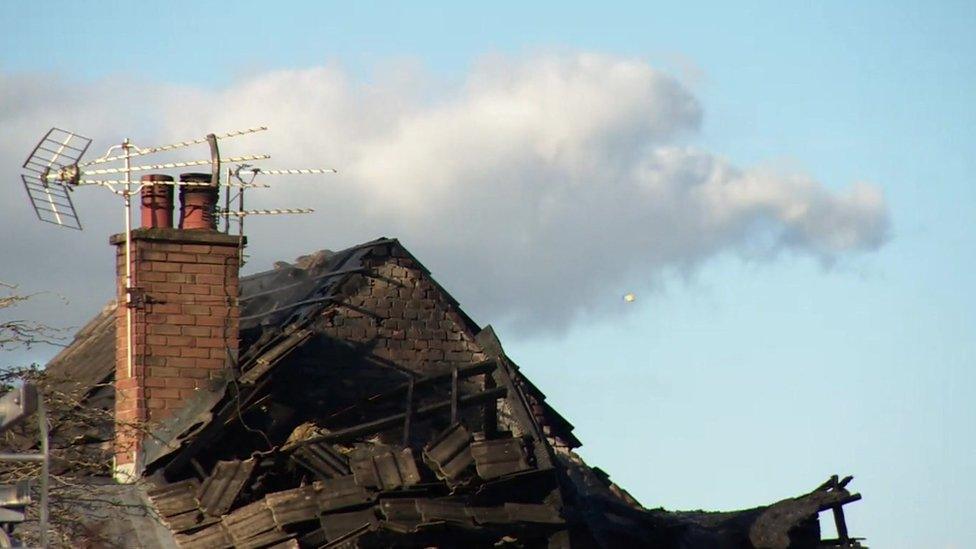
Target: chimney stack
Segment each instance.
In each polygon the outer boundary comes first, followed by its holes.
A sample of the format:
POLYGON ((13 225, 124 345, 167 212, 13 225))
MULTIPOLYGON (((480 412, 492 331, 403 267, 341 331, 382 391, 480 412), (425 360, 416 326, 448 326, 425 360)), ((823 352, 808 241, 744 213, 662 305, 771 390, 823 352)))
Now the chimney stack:
MULTIPOLYGON (((181 216, 179 229, 172 227, 172 185, 152 185, 145 188, 142 197, 143 228, 131 231, 131 257, 132 289, 125 288, 125 234, 113 235, 110 240, 117 252, 116 381, 115 411, 117 424, 115 440, 116 479, 123 480, 137 477, 143 470, 142 448, 145 428, 174 414, 199 392, 209 390, 218 380, 225 379, 236 362, 238 346, 239 290, 238 277, 244 238, 217 232, 214 213, 217 197, 217 187, 181 187, 181 216)), ((165 181, 168 176, 150 175, 143 181, 165 181)), ((194 181, 198 174, 182 174, 181 181, 194 181)), ((203 174, 204 181, 210 182, 210 174, 203 174)))

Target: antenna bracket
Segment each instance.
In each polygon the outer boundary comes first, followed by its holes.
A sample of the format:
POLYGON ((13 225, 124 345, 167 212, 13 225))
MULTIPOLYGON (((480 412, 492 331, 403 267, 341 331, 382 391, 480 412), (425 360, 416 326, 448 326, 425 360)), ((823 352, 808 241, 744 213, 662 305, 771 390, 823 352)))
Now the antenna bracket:
POLYGON ((151 302, 145 291, 145 289, 140 287, 131 287, 126 289, 129 298, 126 304, 127 307, 133 309, 138 309, 143 308, 146 304, 151 302))
POLYGON ((62 167, 58 172, 58 179, 63 183, 77 186, 80 178, 80 171, 77 164, 75 163, 62 167))
POLYGON ((43 186, 48 187, 52 181, 65 185, 69 184, 77 187, 80 177, 80 173, 77 164, 71 164, 58 168, 55 170, 50 166, 43 169, 40 174, 40 179, 43 186))

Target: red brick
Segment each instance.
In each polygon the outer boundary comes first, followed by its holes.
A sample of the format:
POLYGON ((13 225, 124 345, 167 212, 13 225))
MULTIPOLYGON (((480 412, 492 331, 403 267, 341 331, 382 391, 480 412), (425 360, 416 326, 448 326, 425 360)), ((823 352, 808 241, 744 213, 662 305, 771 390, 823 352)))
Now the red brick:
MULTIPOLYGON (((122 408, 132 408, 138 413, 140 409, 145 409, 142 403, 144 400, 144 393, 141 391, 128 391, 121 394, 121 398, 117 400, 122 408)), ((117 399, 120 395, 117 392, 117 399)))
POLYGON ((237 300, 239 297, 237 285, 227 285, 223 286, 217 285, 211 285, 211 294, 214 301, 227 305, 237 305, 237 300))
POLYGON ((171 357, 167 358, 167 366, 176 367, 176 368, 195 367, 197 358, 191 357, 184 357, 171 357))
POLYGON ((208 274, 212 273, 212 268, 210 265, 194 264, 182 264, 181 266, 176 264, 177 270, 183 273, 202 274, 208 274))
POLYGON ((176 252, 172 252, 167 254, 166 255, 166 260, 171 262, 186 263, 193 263, 197 262, 198 256, 195 254, 180 253, 176 252))
POLYGON ((220 285, 225 284, 225 277, 220 275, 208 273, 206 274, 199 274, 195 275, 195 281, 197 284, 220 285))
POLYGON ((149 370, 149 375, 155 377, 175 377, 180 375, 181 370, 173 367, 150 367, 149 370))
POLYGON ((188 272, 184 269, 189 265, 182 265, 177 263, 157 262, 153 262, 151 270, 157 272, 162 272, 166 273, 173 272, 181 272, 179 271, 188 272))
POLYGON ((180 350, 180 354, 182 357, 199 358, 209 358, 210 353, 208 348, 185 347, 180 350))
POLYGON ((153 313, 166 314, 177 314, 181 312, 181 307, 179 303, 155 303, 150 306, 153 313))
POLYGON ((211 253, 215 255, 239 255, 240 249, 236 246, 216 246, 216 245, 212 247, 211 253))
POLYGON ((160 282, 167 281, 169 274, 163 272, 143 271, 139 273, 139 282, 160 282))
POLYGON ((161 243, 157 242, 151 244, 154 249, 159 251, 170 252, 179 252, 183 251, 183 245, 176 243, 161 243))
POLYGON ((211 252, 211 245, 187 244, 182 245, 182 251, 186 253, 195 254, 207 254, 211 252))
POLYGON ((177 329, 183 335, 201 337, 218 336, 222 334, 215 333, 215 330, 220 330, 207 326, 183 326, 177 329))
POLYGON ((180 390, 177 388, 157 388, 153 387, 155 388, 150 389, 149 394, 150 399, 155 398, 180 398, 180 390))
POLYGON ((195 344, 197 347, 214 348, 224 348, 226 345, 226 340, 219 338, 196 338, 195 344))
POLYGON ((138 380, 135 378, 125 377, 127 378, 121 378, 116 381, 116 388, 120 390, 127 390, 134 389, 138 387, 138 380))
POLYGON ((171 325, 191 325, 197 323, 197 319, 191 315, 166 315, 165 322, 171 325))
POLYGON ((147 330, 150 334, 169 335, 179 335, 188 327, 183 327, 166 324, 150 324, 147 326, 147 330))
POLYGON ((179 293, 181 290, 181 285, 177 283, 160 282, 152 284, 152 291, 155 293, 179 293))
POLYGON ((183 304, 182 307, 182 313, 185 314, 197 316, 207 316, 213 314, 210 305, 194 304, 183 304))
POLYGON ((145 365, 152 366, 166 366, 169 358, 163 357, 143 356, 145 357, 141 357, 141 361, 145 363, 145 365))
POLYGON ((167 378, 163 380, 166 387, 185 388, 192 388, 196 386, 195 380, 186 378, 179 377, 177 378, 167 378))
POLYGON ((225 360, 222 358, 197 358, 196 361, 198 367, 202 369, 214 370, 215 369, 221 369, 225 367, 225 360))
POLYGON ((165 274, 165 281, 167 282, 180 284, 183 283, 192 282, 192 278, 196 275, 187 274, 179 272, 170 272, 165 274))
POLYGON ((206 285, 198 284, 184 284, 180 286, 179 290, 182 294, 201 295, 206 295, 210 294, 210 287, 206 285))
POLYGON ((121 421, 132 421, 137 420, 139 416, 138 411, 134 408, 131 408, 118 411, 116 415, 117 419, 121 421))
POLYGON ((227 319, 223 318, 215 317, 201 317, 196 319, 196 324, 200 326, 218 326, 222 327, 227 323, 227 319))
POLYGON ((152 346, 147 349, 148 353, 158 356, 169 357, 176 357, 181 356, 181 349, 177 347, 173 347, 168 345, 163 345, 159 346, 152 346))
POLYGON ((185 368, 180 370, 182 376, 186 378, 199 379, 205 379, 208 377, 208 373, 207 369, 196 367, 192 368, 185 368))

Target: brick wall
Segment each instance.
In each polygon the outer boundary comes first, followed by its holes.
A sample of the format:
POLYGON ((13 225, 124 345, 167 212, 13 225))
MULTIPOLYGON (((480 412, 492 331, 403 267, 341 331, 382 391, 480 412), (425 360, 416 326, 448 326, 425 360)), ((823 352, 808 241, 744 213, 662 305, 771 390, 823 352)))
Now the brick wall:
POLYGON ((486 360, 486 355, 474 340, 475 334, 470 331, 450 299, 410 257, 396 255, 388 258, 380 258, 373 270, 376 276, 356 277, 358 287, 347 302, 351 307, 340 307, 327 330, 333 337, 354 342, 371 342, 374 356, 424 374, 445 371, 453 367, 486 360))
POLYGON ((241 241, 236 237, 208 231, 152 228, 132 230, 132 267, 135 304, 132 308, 132 370, 128 368, 126 341, 125 248, 123 235, 112 236, 111 243, 117 247, 117 293, 120 306, 117 310, 116 381, 115 413, 118 424, 115 444, 116 470, 137 471, 136 456, 140 439, 136 425, 145 426, 169 417, 200 389, 206 387, 213 380, 224 376, 230 360, 236 360, 238 344, 238 278, 241 241))
MULTIPOLYGON (((458 305, 412 257, 391 246, 392 255, 387 257, 374 253, 373 276, 354 278, 355 288, 343 293, 352 294, 346 303, 353 307, 340 307, 330 321, 329 334, 340 339, 361 343, 369 343, 375 356, 424 375, 448 371, 455 366, 462 366, 486 360, 489 354, 476 342, 478 328, 470 325, 463 316, 458 305), (355 311, 358 306, 363 312, 355 311)), ((571 434, 572 426, 560 424, 547 415, 543 402, 545 397, 528 388, 525 392, 531 413, 553 446, 568 448, 579 446, 579 442, 571 434)), ((499 425, 519 436, 524 434, 520 425, 512 416, 507 404, 502 402, 499 407, 499 425)))

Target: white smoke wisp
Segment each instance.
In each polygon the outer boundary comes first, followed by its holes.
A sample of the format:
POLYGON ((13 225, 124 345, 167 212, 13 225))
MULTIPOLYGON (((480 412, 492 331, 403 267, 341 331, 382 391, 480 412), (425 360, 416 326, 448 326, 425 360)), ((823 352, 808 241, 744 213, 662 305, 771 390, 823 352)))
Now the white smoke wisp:
POLYGON ((337 167, 341 174, 326 181, 278 184, 272 194, 249 193, 254 207, 314 206, 317 215, 251 223, 252 263, 263 264, 325 247, 336 248, 384 235, 399 237, 480 322, 507 323, 524 331, 560 331, 585 313, 599 312, 618 300, 622 286, 639 290, 672 269, 693 270, 712 257, 726 252, 771 259, 784 250, 830 262, 850 254, 876 249, 888 239, 887 205, 878 186, 861 183, 836 191, 802 174, 736 167, 726 160, 691 146, 703 114, 697 99, 682 84, 641 61, 594 54, 532 56, 524 60, 494 59, 475 66, 462 83, 434 96, 423 92, 438 88, 436 80, 419 72, 366 83, 336 66, 259 74, 219 91, 168 88, 157 100, 155 114, 167 122, 159 137, 180 138, 264 123, 273 130, 248 140, 241 150, 271 152, 278 167, 337 167))

